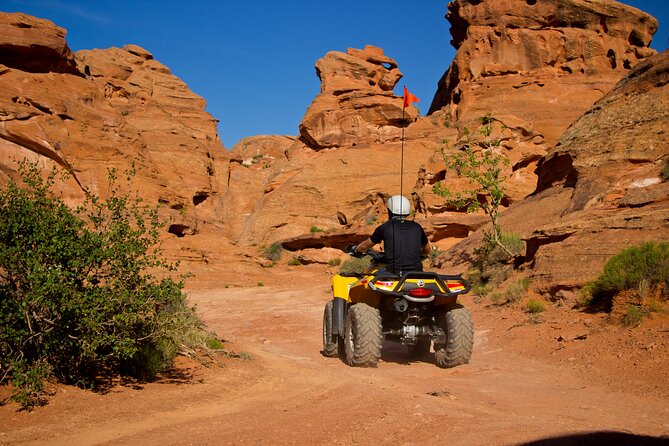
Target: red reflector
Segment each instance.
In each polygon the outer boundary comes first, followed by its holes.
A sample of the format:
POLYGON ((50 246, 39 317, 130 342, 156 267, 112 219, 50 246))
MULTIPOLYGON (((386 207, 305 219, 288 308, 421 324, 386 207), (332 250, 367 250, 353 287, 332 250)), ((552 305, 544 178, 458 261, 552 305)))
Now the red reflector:
POLYGON ((426 297, 432 294, 433 292, 432 290, 424 288, 415 288, 408 291, 411 296, 418 297, 426 297))

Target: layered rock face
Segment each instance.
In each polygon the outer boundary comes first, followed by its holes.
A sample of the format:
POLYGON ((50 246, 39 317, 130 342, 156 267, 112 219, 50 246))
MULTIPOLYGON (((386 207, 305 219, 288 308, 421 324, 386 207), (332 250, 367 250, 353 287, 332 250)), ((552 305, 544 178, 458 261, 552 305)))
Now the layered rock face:
POLYGON ((164 204, 162 213, 175 219, 170 231, 179 236, 195 233, 199 223, 217 220, 217 196, 225 191, 227 179, 227 154, 218 137, 215 120, 205 111, 205 101, 194 93, 146 50, 133 45, 105 50, 82 51, 73 56, 64 39, 65 31, 48 21, 19 14, 0 14, 0 173, 0 181, 6 181, 8 176, 16 176, 16 160, 27 159, 39 162, 46 168, 55 163, 69 171, 73 177, 63 189, 66 199, 79 200, 86 190, 104 196, 107 192, 107 169, 114 167, 122 172, 134 164, 137 173, 133 186, 149 204, 164 204))
MULTIPOLYGON (((536 172, 537 162, 556 142, 561 133, 635 65, 655 52, 648 47, 658 22, 652 17, 631 7, 610 0, 456 0, 449 3, 447 18, 451 23, 452 44, 457 48, 455 59, 442 79, 430 109, 432 115, 441 114, 460 130, 460 138, 464 128, 475 129, 479 118, 490 113, 496 120, 495 133, 501 140, 500 150, 511 161, 506 173, 507 203, 517 202, 534 191, 537 179, 536 172)), ((426 189, 421 192, 425 208, 437 213, 443 200, 426 189)), ((427 166, 426 178, 446 178, 446 182, 454 182, 440 164, 427 166)))
POLYGON ((400 136, 400 128, 416 120, 417 110, 413 107, 407 108, 403 114, 403 101, 391 92, 402 76, 395 61, 385 55, 382 49, 367 45, 363 50, 349 49, 346 53, 330 51, 316 63, 316 71, 321 81, 321 92, 315 99, 307 111, 300 125, 300 137, 311 149, 317 149, 389 142, 398 140, 400 136))
POLYGON ((488 113, 521 128, 526 140, 541 137, 549 148, 569 124, 606 92, 630 69, 640 61, 654 53, 648 46, 658 25, 657 20, 637 9, 609 0, 455 0, 449 4, 447 17, 451 24, 452 43, 457 50, 454 61, 439 83, 439 87, 430 108, 430 112, 446 108, 461 124, 468 125, 478 117, 488 113))
MULTIPOLYGON (((669 241, 669 183, 660 174, 669 164, 669 142, 666 125, 669 120, 669 50, 643 61, 632 70, 606 95, 599 100, 561 136, 557 144, 538 164, 539 182, 534 194, 509 208, 501 217, 503 230, 522 234, 526 242, 525 264, 521 266, 531 278, 533 288, 548 297, 575 301, 574 291, 599 275, 606 260, 627 247, 647 241, 669 241)), ((463 252, 471 252, 481 241, 480 234, 462 242, 447 255, 446 268, 465 268, 463 252)))
POLYGON ((528 261, 532 262, 537 282, 545 284, 547 291, 555 284, 565 288, 572 288, 596 277, 606 259, 628 246, 649 240, 660 241, 669 240, 669 182, 662 178, 661 171, 669 165, 669 140, 667 136, 669 117, 669 51, 665 51, 639 64, 564 133, 557 144, 540 163, 537 197, 569 192, 568 198, 562 202, 560 218, 533 231, 527 238, 528 261))
POLYGON ((73 173, 68 183, 59 186, 68 200, 80 200, 84 190, 106 195, 108 166, 126 170, 133 162, 139 170, 134 185, 149 204, 163 203, 162 214, 172 218, 170 245, 180 258, 223 264, 226 253, 259 250, 253 246, 282 241, 289 250, 344 246, 364 239, 386 217, 384 200, 401 191, 412 198, 420 222, 442 249, 463 238, 467 240, 451 252, 452 267, 481 240, 476 230, 486 223, 485 216, 456 212, 430 191, 438 180, 457 188, 462 185, 445 169, 441 153, 461 148, 465 129, 485 113, 492 113, 503 153, 510 158, 507 204, 515 203, 502 217, 503 228, 524 234, 528 249, 526 266, 538 291, 552 293, 573 288, 593 276, 607 257, 629 243, 667 236, 668 191, 658 175, 668 157, 663 124, 667 122, 666 54, 651 57, 647 46, 656 25, 654 19, 634 9, 601 0, 530 1, 512 0, 456 0, 449 7, 458 56, 442 81, 430 115, 418 118, 416 109, 410 106, 402 117, 402 99, 391 93, 401 76, 396 62, 374 47, 329 53, 315 64, 322 90, 305 114, 298 136, 258 136, 242 140, 228 153, 217 138, 215 121, 204 109, 206 104, 147 51, 135 46, 71 53, 64 40, 65 31, 46 21, 16 14, 0 14, 0 183, 16 175, 14 158, 36 160, 46 169, 55 163, 73 173), (588 111, 560 138, 574 118, 588 111), (624 80, 604 98, 622 76, 624 80))

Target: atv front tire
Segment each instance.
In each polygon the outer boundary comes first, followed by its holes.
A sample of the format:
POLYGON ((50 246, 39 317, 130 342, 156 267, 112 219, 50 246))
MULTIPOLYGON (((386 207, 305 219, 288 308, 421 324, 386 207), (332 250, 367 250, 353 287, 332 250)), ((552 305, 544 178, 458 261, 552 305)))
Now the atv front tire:
POLYGON ((345 329, 345 355, 346 361, 350 366, 371 367, 375 367, 380 359, 383 338, 381 317, 378 309, 372 307, 363 303, 359 303, 351 306, 347 313, 345 329))
POLYGON ((473 347, 473 338, 474 334, 473 325, 470 312, 465 308, 459 305, 437 316, 437 324, 443 329, 446 334, 446 344, 435 345, 435 357, 437 365, 443 368, 448 368, 468 363, 470 359, 473 347))
POLYGON ((323 320, 323 347, 322 354, 326 357, 337 357, 339 354, 338 337, 333 337, 333 300, 327 302, 324 309, 323 320))

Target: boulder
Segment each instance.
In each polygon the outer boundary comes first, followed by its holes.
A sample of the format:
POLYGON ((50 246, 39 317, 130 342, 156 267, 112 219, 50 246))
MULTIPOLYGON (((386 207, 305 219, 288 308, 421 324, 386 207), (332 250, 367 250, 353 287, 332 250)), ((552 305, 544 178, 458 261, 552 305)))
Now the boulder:
POLYGON ((48 20, 42 19, 19 13, 0 13, 0 65, 32 73, 64 73, 80 75, 74 55, 68 46, 65 39, 66 31, 48 20))
POLYGON ((347 53, 332 51, 316 62, 316 71, 321 81, 321 92, 314 100, 306 112, 299 127, 300 139, 309 147, 316 150, 346 146, 356 146, 398 141, 401 136, 401 128, 417 119, 418 111, 413 107, 403 108, 403 100, 393 94, 392 90, 402 76, 395 61, 385 55, 382 49, 367 45, 363 50, 349 49, 347 53))

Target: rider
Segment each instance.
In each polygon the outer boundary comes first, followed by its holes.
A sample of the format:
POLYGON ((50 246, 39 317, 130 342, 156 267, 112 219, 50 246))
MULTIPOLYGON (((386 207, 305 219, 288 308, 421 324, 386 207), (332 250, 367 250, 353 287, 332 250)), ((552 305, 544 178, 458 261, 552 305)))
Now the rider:
POLYGON ((371 236, 353 248, 360 253, 364 253, 377 244, 383 241, 385 255, 387 262, 385 269, 393 274, 400 274, 410 271, 422 271, 422 256, 427 256, 431 249, 430 244, 421 225, 413 221, 407 219, 411 211, 410 201, 402 195, 394 195, 388 199, 386 204, 388 211, 389 220, 377 227, 371 236))

